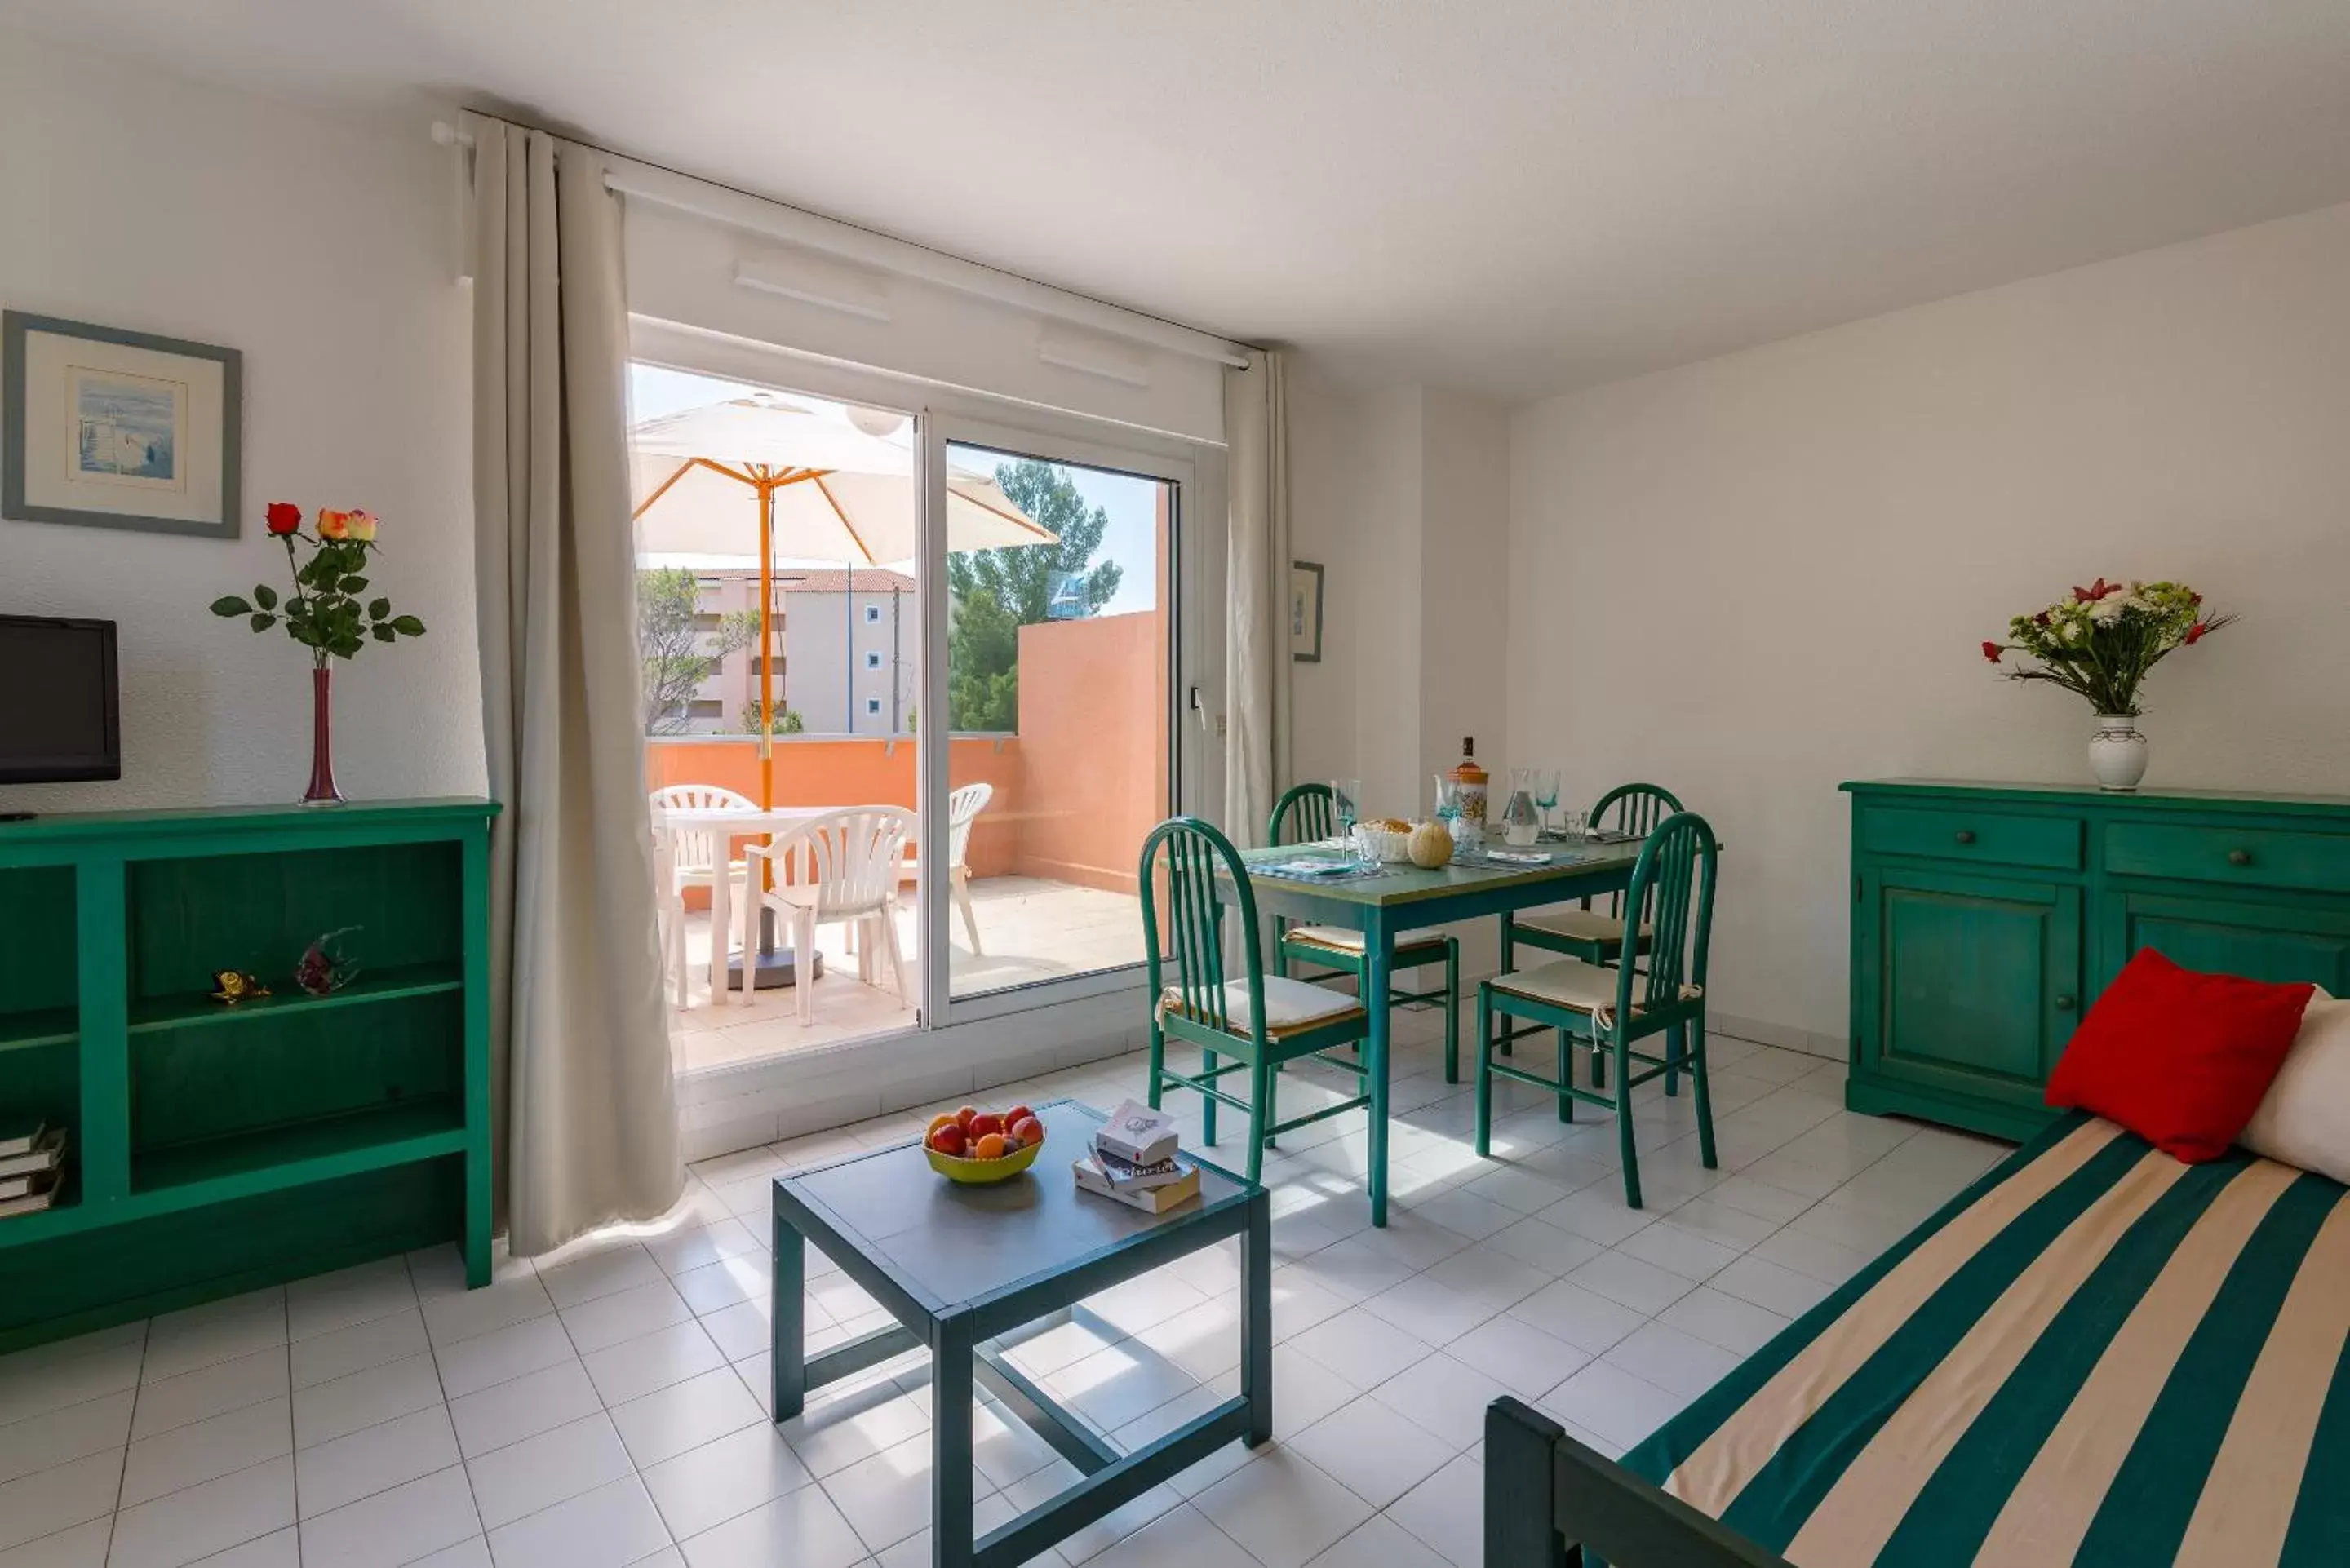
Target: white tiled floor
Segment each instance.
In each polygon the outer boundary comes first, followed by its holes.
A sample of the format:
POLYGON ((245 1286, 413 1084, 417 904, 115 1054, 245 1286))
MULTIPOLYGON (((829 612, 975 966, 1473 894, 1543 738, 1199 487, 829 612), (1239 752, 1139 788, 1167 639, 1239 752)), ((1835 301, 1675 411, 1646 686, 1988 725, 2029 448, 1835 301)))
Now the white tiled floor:
MULTIPOLYGON (((765 1182, 775 1171, 908 1136, 925 1111, 704 1163, 669 1222, 502 1267, 492 1287, 465 1293, 452 1250, 400 1258, 0 1359, 0 1567, 432 1563, 434 1568, 915 1568, 929 1558, 929 1387, 919 1355, 824 1392, 780 1430, 767 1421, 765 1182)), ((1999 1157, 2001 1145, 1841 1110, 1839 1065, 1723 1038, 1713 1043, 1721 1170, 1699 1165, 1690 1102, 1647 1094, 1635 1111, 1648 1209, 1624 1207, 1613 1124, 1586 1110, 1573 1127, 1513 1087, 1498 1097, 1495 1161, 1473 1158, 1467 1088, 1443 1085, 1431 1015, 1399 1017, 1391 1225, 1368 1230, 1361 1117, 1341 1116, 1291 1135, 1266 1168, 1275 1197, 1276 1440, 1253 1456, 1233 1446, 1040 1560, 1114 1568, 1390 1568, 1475 1563, 1481 1550, 1482 1414, 1492 1397, 1515 1392, 1610 1454, 1636 1442, 1999 1157)), ((1012 1347, 1014 1359, 1125 1446, 1144 1442, 1237 1389, 1237 1254, 1223 1249, 1117 1289, 1012 1347)), ((983 1531, 1066 1486, 1076 1472, 1017 1422, 987 1403, 977 1413, 974 1485, 983 1531)), ((812 1253, 807 1319, 827 1342, 879 1324, 873 1303, 812 1253)), ((1128 1056, 987 1096, 1111 1102, 1139 1088, 1140 1057, 1128 1056)), ((1285 1075, 1284 1111, 1329 1095, 1336 1080, 1307 1068, 1285 1075)))
MULTIPOLYGON (((1139 962, 1144 955, 1136 896, 1027 876, 975 877, 969 885, 985 955, 972 954, 960 914, 951 914, 948 952, 952 994, 965 996, 1139 962)), ((884 966, 879 985, 862 983, 846 925, 819 928, 817 944, 826 964, 816 984, 812 1023, 798 1022, 796 993, 789 987, 758 992, 748 1006, 733 992, 725 1006, 711 1007, 707 980, 711 936, 708 914, 698 911, 687 915, 688 1009, 672 1014, 671 1057, 680 1071, 742 1063, 823 1047, 911 1026, 911 1015, 901 1007, 884 966)), ((910 981, 919 988, 920 940, 913 883, 902 888, 895 915, 910 981)))

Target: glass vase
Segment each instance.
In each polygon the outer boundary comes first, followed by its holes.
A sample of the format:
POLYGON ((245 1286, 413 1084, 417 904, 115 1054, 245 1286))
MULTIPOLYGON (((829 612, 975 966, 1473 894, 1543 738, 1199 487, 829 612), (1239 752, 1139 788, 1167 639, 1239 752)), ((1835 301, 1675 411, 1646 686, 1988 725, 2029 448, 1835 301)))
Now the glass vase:
POLYGON ((313 762, 308 785, 299 804, 314 807, 334 806, 345 804, 345 798, 336 784, 332 759, 331 670, 323 663, 313 668, 313 762))

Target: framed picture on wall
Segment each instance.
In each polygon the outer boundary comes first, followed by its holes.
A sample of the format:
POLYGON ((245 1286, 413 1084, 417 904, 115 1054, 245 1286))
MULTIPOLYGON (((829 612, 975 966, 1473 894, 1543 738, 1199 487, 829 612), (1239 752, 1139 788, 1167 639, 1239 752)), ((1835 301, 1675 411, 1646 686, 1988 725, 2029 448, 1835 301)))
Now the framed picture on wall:
POLYGON ((9 519, 235 538, 241 509, 241 355, 238 350, 99 326, 10 311, 0 314, 0 515, 9 519))
POLYGON ((1317 563, 1293 561, 1289 586, 1288 623, 1290 646, 1294 660, 1303 662, 1320 662, 1322 658, 1324 566, 1317 563))

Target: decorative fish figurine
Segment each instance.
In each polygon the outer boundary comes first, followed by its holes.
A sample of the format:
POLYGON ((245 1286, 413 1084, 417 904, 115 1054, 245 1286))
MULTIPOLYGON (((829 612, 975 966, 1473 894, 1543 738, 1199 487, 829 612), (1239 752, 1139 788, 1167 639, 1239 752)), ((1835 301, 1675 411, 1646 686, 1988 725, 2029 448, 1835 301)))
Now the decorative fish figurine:
POLYGON ((359 965, 341 954, 335 945, 340 937, 362 928, 350 927, 326 933, 311 942, 301 956, 295 969, 295 981, 303 992, 316 997, 327 997, 344 988, 359 974, 359 965))
POLYGON ((257 997, 269 997, 273 992, 253 973, 234 970, 223 970, 213 973, 216 988, 209 994, 213 1000, 230 1005, 257 997))

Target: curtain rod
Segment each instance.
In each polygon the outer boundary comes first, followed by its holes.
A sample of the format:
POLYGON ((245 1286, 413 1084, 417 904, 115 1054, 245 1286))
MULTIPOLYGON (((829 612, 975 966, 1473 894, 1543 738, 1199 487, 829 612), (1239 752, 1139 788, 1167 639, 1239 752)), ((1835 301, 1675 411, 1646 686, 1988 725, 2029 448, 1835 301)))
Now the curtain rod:
MULTIPOLYGON (((754 230, 773 238, 1136 342, 1237 369, 1247 368, 1253 347, 888 235, 586 143, 607 161, 606 185, 612 190, 721 223, 754 230)), ((476 139, 462 126, 436 120, 431 131, 436 144, 471 150, 476 139)))

